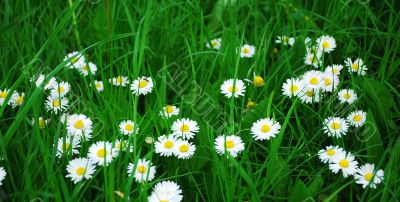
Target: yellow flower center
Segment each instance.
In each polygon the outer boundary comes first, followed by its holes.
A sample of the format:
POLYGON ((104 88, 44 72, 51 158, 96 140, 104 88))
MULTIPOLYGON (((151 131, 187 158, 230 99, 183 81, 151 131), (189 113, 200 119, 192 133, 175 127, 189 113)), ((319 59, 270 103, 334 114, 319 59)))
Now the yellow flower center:
POLYGON ((357 71, 359 67, 359 65, 355 63, 354 62, 351 66, 354 71, 357 71))
POLYGON ((290 87, 290 91, 293 93, 298 91, 298 86, 297 85, 293 85, 290 87))
POLYGON ((84 167, 78 167, 76 170, 76 174, 80 176, 83 176, 85 174, 86 170, 84 167))
POLYGON ((317 57, 316 57, 313 55, 311 55, 309 59, 309 60, 312 64, 316 64, 318 61, 317 57))
POLYGON ((322 43, 323 48, 326 49, 330 47, 330 46, 329 42, 325 41, 322 43))
POLYGON ((166 113, 170 113, 174 112, 174 110, 173 106, 169 105, 167 105, 165 111, 166 113))
POLYGON ((88 67, 89 66, 85 65, 81 68, 85 71, 88 71, 88 67))
POLYGON ((63 145, 65 150, 68 151, 70 147, 70 143, 66 143, 63 145))
POLYGON ((187 152, 189 149, 188 145, 184 144, 180 146, 179 149, 181 152, 187 152))
POLYGON ((327 155, 332 156, 336 153, 335 152, 333 149, 330 149, 326 151, 327 155))
POLYGON ((249 54, 250 50, 250 49, 246 47, 242 49, 242 53, 245 54, 249 54))
POLYGON ((246 108, 250 108, 254 107, 255 103, 254 102, 249 100, 246 106, 248 107, 246 108))
POLYGON ((283 42, 286 43, 288 42, 288 37, 287 36, 283 36, 283 42))
POLYGON ((346 99, 349 99, 353 96, 349 93, 346 93, 342 96, 346 99))
POLYGON ((338 71, 339 70, 335 68, 334 70, 333 68, 333 72, 335 75, 338 71))
POLYGON ((126 124, 125 127, 126 130, 130 132, 133 131, 134 128, 132 124, 126 124))
POLYGON ((307 91, 306 94, 308 97, 313 97, 315 95, 314 91, 310 90, 311 91, 307 91))
POLYGON ((263 126, 262 124, 261 131, 264 133, 266 133, 270 131, 270 126, 266 124, 264 124, 263 126))
POLYGON ((70 62, 73 63, 77 62, 79 58, 77 57, 75 57, 71 59, 70 62))
POLYGON ((260 76, 255 76, 253 80, 253 84, 257 87, 259 87, 263 85, 264 85, 264 79, 260 76))
POLYGON ((310 84, 315 85, 317 85, 319 81, 318 78, 314 77, 311 79, 310 78, 310 82, 309 80, 310 84))
POLYGON ((234 147, 235 145, 235 143, 231 140, 227 140, 225 144, 225 147, 228 149, 230 149, 234 147))
POLYGON ((236 87, 232 86, 230 87, 229 88, 229 92, 231 92, 231 94, 234 90, 235 94, 238 90, 236 87))
POLYGON ((171 149, 173 147, 174 143, 172 141, 168 140, 164 143, 164 147, 168 149, 171 149))
POLYGON ((340 160, 339 165, 340 167, 345 168, 349 167, 349 161, 346 159, 342 159, 344 160, 340 160))
POLYGON ((125 142, 121 142, 117 144, 117 148, 120 150, 123 149, 125 144, 123 143, 125 142))
POLYGON ((211 44, 213 48, 217 46, 218 44, 219 46, 219 42, 217 41, 212 41, 211 44))
POLYGON ((147 86, 148 85, 148 81, 146 80, 140 80, 139 83, 139 88, 143 88, 147 86))
POLYGON ((330 86, 332 82, 331 81, 329 78, 325 78, 324 80, 325 82, 325 86, 330 86))
POLYGON ((102 148, 97 151, 97 156, 101 158, 104 158, 108 153, 108 151, 106 149, 102 148))
POLYGON ((59 107, 60 105, 60 100, 59 99, 55 99, 54 101, 53 99, 53 107, 59 107))
POLYGON ((95 85, 97 89, 101 88, 102 87, 101 83, 96 83, 95 85))
POLYGON ((138 166, 137 170, 138 172, 143 174, 146 173, 146 167, 142 165, 138 166))
POLYGON ((336 122, 334 122, 331 124, 331 128, 336 130, 339 129, 340 129, 340 123, 336 122))
POLYGON ((183 132, 187 132, 191 129, 190 128, 187 124, 182 124, 181 128, 179 129, 183 132))
POLYGON ((358 114, 353 117, 353 121, 357 122, 361 121, 362 117, 362 116, 358 114))
POLYGON ((0 93, 0 97, 2 98, 6 98, 8 94, 6 91, 4 91, 0 93))
POLYGON ((23 98, 23 96, 19 96, 16 101, 17 106, 18 105, 21 105, 23 101, 24 96, 23 98))
POLYGON ((160 202, 169 202, 169 200, 160 200, 160 202))
POLYGON ((367 181, 371 181, 373 177, 373 174, 372 173, 368 173, 364 175, 364 179, 367 181))
POLYGON ((116 79, 116 83, 118 84, 122 84, 124 81, 123 77, 122 76, 118 76, 116 79))
POLYGON ((39 128, 45 128, 45 123, 43 119, 41 118, 40 117, 38 122, 39 128))
POLYGON ((80 129, 84 128, 84 122, 82 120, 78 120, 74 123, 74 126, 76 129, 80 129))
POLYGON ((66 89, 62 86, 59 86, 58 90, 57 88, 57 93, 59 93, 59 94, 64 92, 65 90, 66 89))

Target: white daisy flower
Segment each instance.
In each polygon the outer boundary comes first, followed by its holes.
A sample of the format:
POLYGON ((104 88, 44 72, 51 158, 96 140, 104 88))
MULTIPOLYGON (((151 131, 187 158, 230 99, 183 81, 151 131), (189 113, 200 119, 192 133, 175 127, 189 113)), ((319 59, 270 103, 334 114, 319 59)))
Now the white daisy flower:
POLYGON ((293 37, 281 36, 277 36, 277 39, 274 41, 278 44, 282 43, 282 44, 286 46, 288 45, 293 46, 294 42, 295 44, 295 39, 293 37))
POLYGON ((145 142, 148 144, 152 144, 156 141, 155 140, 153 137, 149 136, 148 135, 145 139, 145 142))
POLYGON ((252 58, 254 56, 255 52, 255 46, 246 44, 244 45, 240 48, 240 57, 243 58, 252 58))
POLYGON ((119 124, 120 132, 125 135, 137 134, 139 129, 135 123, 133 121, 129 120, 124 120, 126 121, 123 121, 119 124))
POLYGON ((310 71, 305 72, 303 76, 302 80, 304 84, 308 88, 316 89, 320 89, 322 87, 324 80, 324 76, 323 72, 314 70, 310 70, 310 71))
POLYGON ((95 82, 95 87, 98 92, 102 92, 104 90, 104 86, 102 81, 96 81, 95 79, 94 84, 95 82))
POLYGON ((251 135, 252 133, 254 139, 257 140, 268 140, 272 137, 275 137, 280 131, 281 126, 279 122, 277 122, 272 119, 268 118, 264 118, 254 122, 251 128, 251 135))
POLYGON ((221 38, 216 38, 218 39, 214 39, 210 41, 210 45, 209 43, 206 43, 207 48, 211 48, 218 50, 220 49, 221 43, 221 38), (211 47, 210 46, 211 43, 211 47))
POLYGON ((68 106, 68 102, 67 98, 63 97, 60 98, 56 97, 48 96, 46 102, 46 107, 47 111, 51 111, 55 113, 56 114, 58 114, 58 112, 61 112, 65 110, 68 106))
POLYGON ((192 144, 185 140, 177 140, 175 144, 177 145, 174 148, 174 154, 177 158, 182 159, 188 159, 192 157, 196 149, 195 145, 192 144))
POLYGON ((360 127, 364 125, 366 120, 367 113, 360 110, 358 110, 350 113, 350 114, 347 118, 347 119, 351 126, 360 127))
MULTIPOLYGON (((45 120, 41 115, 39 118, 38 116, 38 127, 41 129, 43 129, 49 124, 50 120, 50 119, 45 120)), ((32 127, 35 123, 35 119, 33 117, 31 121, 32 127)))
POLYGON ((186 118, 182 118, 184 119, 179 119, 173 122, 172 127, 173 134, 184 139, 192 139, 194 136, 199 130, 199 128, 197 122, 193 120, 186 118))
POLYGON ((368 186, 371 188, 375 189, 376 188, 376 184, 380 184, 384 178, 384 171, 380 169, 380 170, 375 171, 375 165, 373 164, 366 164, 364 165, 359 167, 356 174, 354 176, 355 179, 357 184, 361 184, 362 185, 364 189, 368 186))
POLYGON ((62 137, 59 138, 57 144, 57 151, 56 156, 59 158, 66 154, 66 155, 75 154, 79 154, 78 148, 82 147, 81 146, 80 143, 80 139, 73 136, 66 136, 65 139, 62 137))
POLYGON ((335 49, 336 47, 336 42, 334 38, 330 36, 325 35, 320 37, 316 39, 316 41, 318 45, 324 52, 329 53, 335 49))
POLYGON ((97 71, 97 67, 94 63, 90 62, 83 62, 85 63, 81 63, 77 69, 79 70, 79 72, 85 76, 87 76, 89 73, 89 69, 91 73, 93 75, 95 75, 96 71, 97 71))
POLYGON ((10 91, 5 88, 4 90, 0 90, 0 108, 2 106, 9 92, 10 91))
POLYGON ((65 125, 64 124, 64 123, 68 123, 68 119, 69 121, 71 116, 69 115, 71 114, 65 113, 64 113, 60 116, 60 120, 61 124, 65 125))
POLYGON ((182 190, 181 190, 179 185, 174 182, 170 181, 164 181, 157 183, 154 188, 154 190, 148 198, 148 202, 181 202, 183 198, 182 194, 182 190))
POLYGON ((325 70, 325 74, 329 74, 336 75, 336 76, 340 75, 340 71, 343 69, 343 65, 339 64, 334 64, 330 66, 327 66, 325 70))
POLYGON ((118 150, 112 147, 111 143, 102 141, 99 141, 99 142, 92 144, 89 148, 88 158, 95 164, 99 165, 100 166, 106 166, 112 162, 115 156, 116 157, 118 154, 118 150))
POLYGON ((304 63, 307 65, 313 66, 314 68, 318 68, 320 66, 322 61, 321 60, 321 55, 320 51, 317 51, 317 53, 307 52, 307 53, 304 59, 304 63))
POLYGON ((334 158, 332 163, 329 164, 329 169, 332 170, 333 173, 337 173, 341 170, 343 174, 343 177, 347 178, 349 175, 353 175, 357 172, 357 168, 358 162, 356 161, 354 156, 349 152, 343 151, 344 152, 339 152, 335 158, 334 158))
POLYGON ((110 79, 109 78, 109 82, 113 84, 115 86, 120 86, 125 87, 128 82, 129 84, 129 81, 127 77, 125 76, 117 76, 117 77, 110 79))
POLYGON ((134 80, 132 84, 130 89, 134 92, 132 93, 138 96, 139 95, 145 95, 152 92, 154 85, 151 77, 146 77, 142 76, 144 77, 139 77, 138 79, 134 80))
POLYGON ((10 98, 10 102, 13 109, 14 108, 21 106, 24 102, 24 98, 25 94, 23 93, 19 94, 16 90, 12 95, 11 100, 10 98))
POLYGON ((335 75, 330 73, 324 73, 323 76, 323 81, 321 87, 321 88, 323 92, 332 92, 337 89, 338 86, 340 81, 338 76, 335 75))
POLYGON ((338 154, 342 152, 344 152, 344 150, 338 146, 334 146, 330 145, 332 146, 327 146, 325 150, 323 149, 318 152, 319 158, 320 159, 322 163, 332 163, 334 158, 337 157, 338 154))
POLYGON ((287 96, 290 98, 293 96, 297 96, 301 91, 304 87, 303 81, 297 78, 289 78, 291 79, 287 79, 285 83, 284 83, 282 87, 283 95, 287 96))
POLYGON ((311 44, 312 40, 310 37, 306 37, 304 41, 305 45, 307 46, 311 44))
POLYGON ((71 114, 73 115, 69 115, 67 121, 67 126, 66 126, 68 134, 73 135, 80 137, 84 136, 86 140, 90 140, 92 131, 92 121, 84 115, 82 114, 71 114))
POLYGON ((5 178, 7 174, 4 168, 2 167, 0 167, 0 185, 2 185, 3 181, 5 178))
POLYGON ((114 148, 119 152, 124 151, 133 152, 133 145, 129 145, 129 142, 125 140, 117 139, 114 144, 114 148))
POLYGON ((51 96, 54 98, 64 97, 69 91, 70 89, 70 84, 67 82, 59 82, 61 83, 56 83, 51 87, 50 92, 51 96))
POLYGON ((69 61, 66 65, 66 67, 73 69, 74 68, 78 68, 80 65, 81 64, 85 62, 85 60, 83 54, 79 52, 71 52, 73 53, 68 53, 66 57, 65 55, 63 62, 64 61, 70 60, 69 61))
POLYGON ((361 58, 358 58, 353 61, 352 62, 351 58, 347 58, 345 61, 345 64, 348 69, 350 73, 355 72, 359 75, 363 76, 366 75, 366 72, 368 69, 361 58))
POLYGON ((133 174, 135 178, 136 181, 140 183, 140 182, 144 182, 153 180, 155 176, 155 172, 156 172, 155 166, 151 166, 151 162, 147 160, 141 159, 139 159, 137 164, 135 164, 129 163, 127 172, 130 176, 133 174))
POLYGON ((39 87, 43 82, 45 78, 45 75, 44 74, 40 74, 36 77, 33 77, 29 80, 33 83, 35 83, 36 87, 39 87))
POLYGON ((351 104, 355 102, 357 98, 357 95, 353 90, 349 89, 343 89, 338 92, 338 98, 339 100, 342 104, 347 102, 347 103, 351 104))
POLYGON ((54 77, 50 78, 50 79, 44 87, 45 91, 46 90, 53 88, 55 84, 56 86, 57 82, 56 79, 57 78, 54 77))
POLYGON ((345 119, 338 117, 329 117, 324 120, 323 127, 324 133, 328 135, 329 136, 337 137, 341 137, 342 135, 346 135, 346 134, 348 130, 348 124, 345 119))
POLYGON ((307 104, 310 103, 318 102, 322 99, 322 95, 321 90, 309 88, 305 87, 307 88, 302 88, 304 89, 300 92, 298 96, 302 102, 307 104))
POLYGON ((159 137, 155 143, 155 153, 159 153, 162 156, 172 156, 174 153, 174 148, 176 145, 177 140, 178 140, 176 136, 172 135, 163 135, 159 137))
POLYGON ((226 97, 231 98, 233 93, 234 98, 235 97, 244 96, 244 95, 246 88, 246 87, 243 81, 238 79, 236 79, 235 86, 233 85, 234 83, 234 79, 230 79, 225 81, 224 82, 221 86, 221 93, 225 95, 226 97))
POLYGON ((178 115, 180 110, 176 106, 170 105, 166 105, 168 106, 163 107, 162 111, 159 112, 161 113, 159 113, 161 117, 166 118, 166 119, 171 117, 175 115, 178 115))
POLYGON ((95 167, 89 159, 85 158, 78 158, 71 160, 67 166, 67 170, 68 174, 65 176, 71 179, 75 184, 79 182, 84 179, 88 179, 92 178, 95 171, 95 167))
POLYGON ((215 148, 218 154, 223 155, 225 154, 225 151, 229 153, 231 156, 235 158, 238 154, 239 153, 245 149, 244 146, 244 144, 242 140, 239 136, 231 135, 228 136, 222 135, 215 139, 215 148))

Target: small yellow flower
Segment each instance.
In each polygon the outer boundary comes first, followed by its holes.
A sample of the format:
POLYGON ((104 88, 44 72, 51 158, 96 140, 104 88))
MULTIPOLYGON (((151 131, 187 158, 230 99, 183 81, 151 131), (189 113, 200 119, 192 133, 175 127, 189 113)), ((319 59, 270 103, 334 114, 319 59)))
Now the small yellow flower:
POLYGON ((259 76, 254 76, 253 81, 252 81, 254 86, 256 87, 260 87, 264 85, 265 84, 264 81, 263 77, 259 76))
POLYGON ((247 105, 246 105, 248 110, 249 109, 250 109, 254 107, 255 106, 255 102, 254 102, 250 99, 249 98, 247 105))

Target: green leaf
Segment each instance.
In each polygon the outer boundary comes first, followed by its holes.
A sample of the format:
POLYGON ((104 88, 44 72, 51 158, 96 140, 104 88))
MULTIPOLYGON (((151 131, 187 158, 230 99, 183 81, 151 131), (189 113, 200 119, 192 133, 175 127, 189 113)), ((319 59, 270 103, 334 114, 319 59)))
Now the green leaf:
POLYGON ((369 162, 379 162, 381 156, 383 152, 384 151, 380 133, 375 120, 371 109, 369 109, 367 113, 367 119, 366 123, 363 127, 363 131, 361 134, 361 138, 364 142, 365 141, 368 157, 367 157, 369 162))
POLYGON ((292 187, 289 197, 289 202, 292 201, 303 201, 310 197, 310 195, 309 191, 306 186, 301 180, 297 180, 296 184, 292 187))

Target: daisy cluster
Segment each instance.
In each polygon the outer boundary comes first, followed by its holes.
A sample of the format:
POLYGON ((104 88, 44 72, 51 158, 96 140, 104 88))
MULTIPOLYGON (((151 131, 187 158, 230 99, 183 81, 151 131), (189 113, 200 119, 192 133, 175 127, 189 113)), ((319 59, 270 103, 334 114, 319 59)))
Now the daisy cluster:
MULTIPOLYGON (((324 61, 324 54, 330 54, 337 46, 335 39, 331 36, 324 35, 316 39, 315 44, 310 38, 306 38, 305 43, 307 47, 307 52, 305 58, 305 64, 315 68, 305 72, 300 76, 287 79, 282 87, 283 95, 293 99, 298 98, 302 103, 309 104, 321 102, 324 96, 336 96, 341 105, 348 104, 354 104, 357 100, 358 96, 354 90, 346 88, 339 90, 339 85, 344 81, 340 79, 340 73, 343 68, 343 64, 334 64, 325 66, 324 61)), ((383 178, 383 170, 375 171, 375 164, 366 164, 359 167, 354 155, 337 146, 329 146, 319 152, 319 157, 322 162, 329 164, 329 168, 334 173, 342 172, 344 177, 353 176, 358 184, 362 184, 364 189, 368 184, 371 188, 375 188, 377 184, 381 182, 383 178)), ((331 137, 340 138, 346 135, 351 127, 360 128, 365 124, 367 113, 361 110, 356 110, 351 112, 344 118, 336 116, 331 116, 324 119, 322 129, 325 134, 331 137)), ((367 68, 359 57, 353 61, 348 57, 344 62, 347 68, 349 73, 355 73, 359 76, 366 75, 367 68)), ((277 43, 282 43, 285 45, 293 45, 295 39, 284 37, 278 37, 277 43)))
MULTIPOLYGON (((245 81, 252 84, 256 88, 264 86, 265 82, 263 77, 259 75, 253 74, 253 80, 246 79, 242 80, 241 79, 233 78, 227 80, 223 82, 220 88, 220 92, 229 99, 243 97, 246 91, 246 86, 245 81)), ((216 152, 220 155, 229 155, 235 158, 240 153, 245 149, 245 145, 241 137, 236 135, 229 135, 223 134, 215 138, 214 144, 216 152)), ((279 122, 271 118, 262 118, 253 123, 250 130, 252 136, 254 140, 259 141, 269 140, 279 134, 281 126, 279 122)), ((244 44, 240 49, 240 58, 252 58, 255 54, 255 46, 244 44)), ((205 46, 218 50, 219 50, 221 46, 221 38, 217 38, 210 41, 211 42, 205 46)), ((256 104, 253 101, 249 100, 246 107, 251 108, 256 104)))

